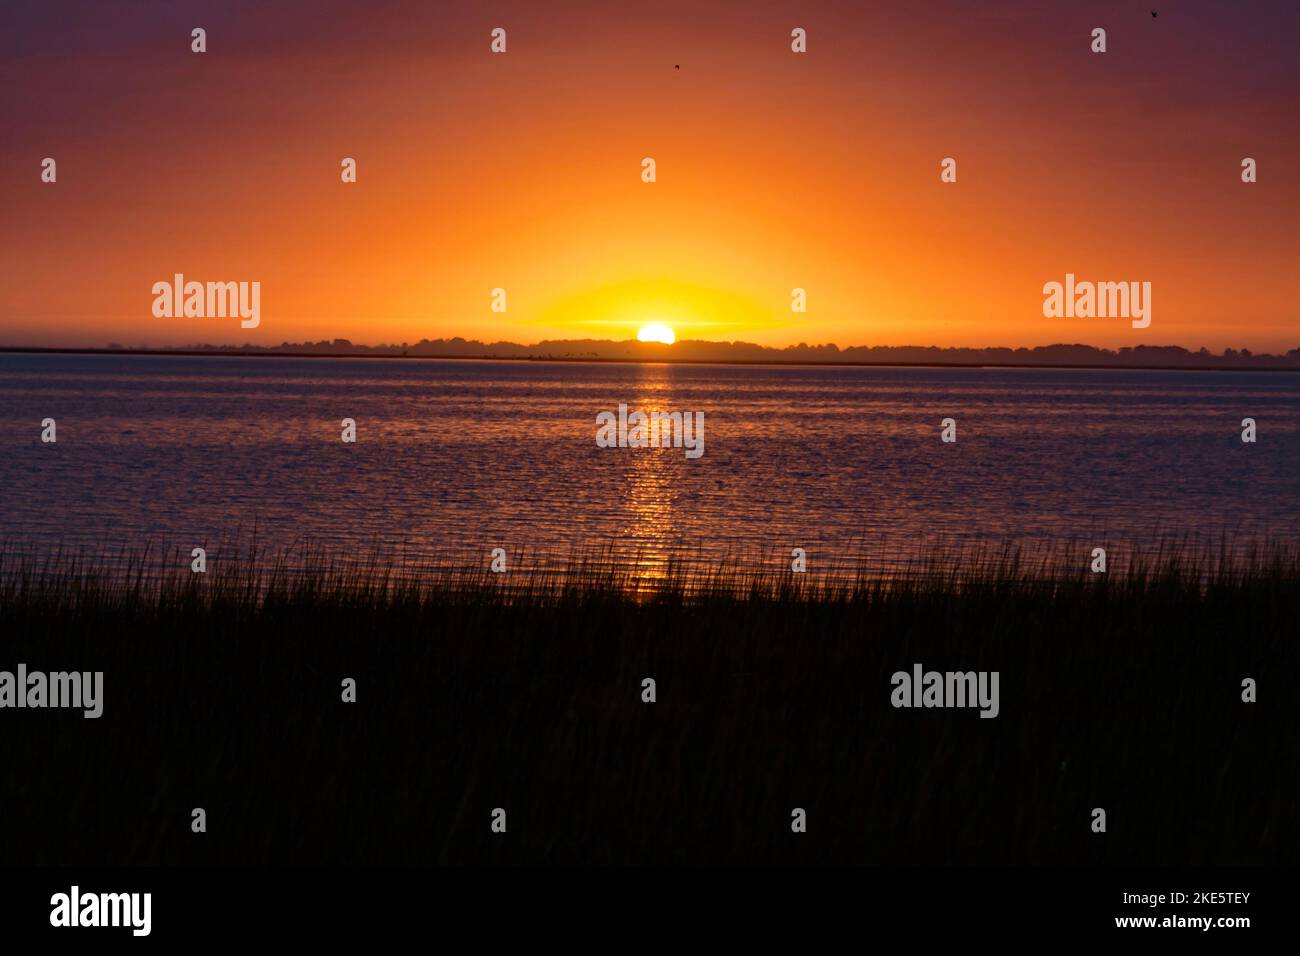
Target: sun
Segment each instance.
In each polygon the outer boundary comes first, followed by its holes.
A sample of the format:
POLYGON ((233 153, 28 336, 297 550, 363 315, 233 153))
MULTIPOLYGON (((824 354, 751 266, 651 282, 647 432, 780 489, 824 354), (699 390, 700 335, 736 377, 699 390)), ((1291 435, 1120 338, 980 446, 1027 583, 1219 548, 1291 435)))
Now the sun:
POLYGON ((674 331, 664 323, 651 323, 642 327, 638 333, 637 337, 640 342, 655 342, 665 344, 673 344, 676 339, 674 331))

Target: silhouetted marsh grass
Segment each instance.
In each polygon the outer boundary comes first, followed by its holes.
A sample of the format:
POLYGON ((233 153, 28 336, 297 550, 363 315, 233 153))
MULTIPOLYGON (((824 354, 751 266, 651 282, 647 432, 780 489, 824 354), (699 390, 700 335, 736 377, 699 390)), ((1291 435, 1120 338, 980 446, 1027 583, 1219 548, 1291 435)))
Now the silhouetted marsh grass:
POLYGON ((1297 763, 1293 735, 1300 555, 1292 545, 1230 552, 1169 539, 1139 553, 1112 548, 1108 574, 1088 571, 1089 546, 936 546, 898 571, 872 559, 797 575, 781 563, 625 562, 609 551, 574 555, 560 567, 532 567, 522 551, 504 576, 454 562, 213 548, 206 574, 190 574, 188 554, 10 556, 0 561, 1 666, 105 671, 105 714, 97 721, 57 712, 5 711, 0 751, 11 782, 0 829, 4 863, 633 862, 1245 863, 1297 861, 1297 763), (1002 713, 985 721, 972 710, 893 709, 890 676, 917 663, 934 670, 999 670, 1002 713), (508 836, 490 833, 490 810, 508 809, 508 836), (808 834, 790 833, 791 808, 808 810, 808 834), (207 809, 209 833, 191 834, 189 811, 207 809), (1107 809, 1108 833, 1090 832, 1092 808, 1107 809), (357 703, 340 702, 342 678, 357 680, 357 703), (1243 678, 1259 681, 1258 703, 1241 701, 1243 678), (657 681, 657 702, 641 702, 643 679, 657 681))
POLYGON ((1300 546, 1273 542, 1243 551, 1162 538, 1147 550, 1113 551, 1107 573, 1090 571, 1089 546, 1076 543, 990 546, 957 542, 934 542, 898 568, 851 556, 832 560, 824 570, 794 574, 784 562, 671 556, 650 569, 638 556, 629 560, 607 548, 575 553, 560 566, 529 566, 526 551, 515 554, 507 573, 493 573, 486 564, 471 567, 452 558, 408 560, 376 551, 345 558, 308 545, 278 551, 235 545, 216 550, 205 573, 191 573, 189 554, 179 551, 163 554, 150 547, 101 553, 57 551, 39 558, 19 552, 0 556, 0 597, 9 604, 37 601, 146 606, 155 603, 254 608, 264 602, 315 602, 381 610, 387 605, 434 602, 560 607, 594 600, 688 606, 711 601, 752 601, 820 604, 925 597, 941 600, 973 591, 1107 594, 1116 599, 1136 599, 1162 589, 1202 593, 1247 588, 1293 587, 1300 582, 1300 546))

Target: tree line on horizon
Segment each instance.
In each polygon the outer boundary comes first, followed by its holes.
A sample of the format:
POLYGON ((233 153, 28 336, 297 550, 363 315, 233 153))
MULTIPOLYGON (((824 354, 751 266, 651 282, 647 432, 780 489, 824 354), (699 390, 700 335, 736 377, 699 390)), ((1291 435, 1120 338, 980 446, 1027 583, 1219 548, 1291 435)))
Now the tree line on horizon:
MULTIPOLYGON (((1207 366, 1300 368, 1300 346, 1280 355, 1228 348, 1221 353, 1169 345, 1141 345, 1111 349, 1082 344, 1058 344, 1030 347, 854 346, 842 349, 833 343, 810 345, 806 343, 778 348, 743 342, 715 342, 685 339, 671 345, 633 340, 618 341, 589 339, 544 340, 530 346, 506 341, 487 343, 457 336, 452 338, 422 339, 415 343, 364 345, 343 338, 297 343, 284 342, 276 346, 200 344, 161 348, 154 351, 211 351, 215 352, 523 359, 551 359, 841 363, 1068 365, 1203 367, 1207 366)), ((135 350, 117 343, 109 343, 109 350, 135 350)))

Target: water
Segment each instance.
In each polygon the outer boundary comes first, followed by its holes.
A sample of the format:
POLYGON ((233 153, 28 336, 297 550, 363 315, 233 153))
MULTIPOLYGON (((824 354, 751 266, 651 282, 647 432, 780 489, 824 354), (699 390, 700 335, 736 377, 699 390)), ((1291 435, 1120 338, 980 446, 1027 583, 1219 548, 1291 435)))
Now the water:
POLYGON ((136 547, 184 550, 255 536, 267 548, 295 548, 307 541, 343 557, 380 550, 484 564, 492 547, 504 547, 528 566, 547 565, 577 550, 603 547, 656 568, 674 551, 774 566, 802 546, 815 567, 870 551, 875 561, 903 561, 933 541, 1080 541, 1118 548, 1146 546, 1163 534, 1242 546, 1264 538, 1295 540, 1300 522, 1300 373, 696 366, 453 361, 0 354, 0 546, 4 551, 136 547), (633 409, 705 412, 705 455, 688 461, 680 449, 609 449, 595 445, 595 415, 624 401, 633 409), (940 443, 940 419, 957 420, 958 443, 940 443), (1258 420, 1259 443, 1240 441, 1242 418, 1258 420), (41 420, 57 419, 57 444, 40 442, 41 420), (340 442, 342 418, 357 420, 357 444, 340 442))

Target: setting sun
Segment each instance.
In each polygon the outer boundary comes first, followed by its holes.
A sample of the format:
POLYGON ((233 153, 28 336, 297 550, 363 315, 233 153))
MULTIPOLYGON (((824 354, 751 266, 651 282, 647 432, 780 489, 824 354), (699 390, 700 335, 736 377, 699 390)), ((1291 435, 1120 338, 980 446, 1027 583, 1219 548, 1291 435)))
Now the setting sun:
POLYGON ((660 323, 652 323, 644 326, 640 329, 637 337, 640 342, 656 342, 666 344, 674 344, 676 337, 674 331, 667 325, 660 323))

